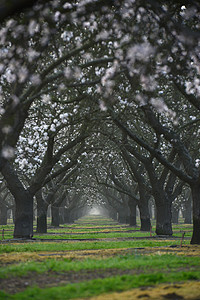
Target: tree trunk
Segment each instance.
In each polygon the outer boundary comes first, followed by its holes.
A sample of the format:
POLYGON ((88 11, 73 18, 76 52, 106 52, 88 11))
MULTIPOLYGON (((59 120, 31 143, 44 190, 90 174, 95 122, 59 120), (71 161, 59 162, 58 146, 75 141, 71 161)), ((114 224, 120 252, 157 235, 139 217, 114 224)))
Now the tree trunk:
POLYGON ((187 224, 192 224, 192 202, 191 195, 189 195, 189 198, 185 201, 184 206, 184 223, 187 224))
POLYGON ((156 205, 157 213, 156 218, 156 234, 159 235, 172 235, 172 225, 171 221, 172 217, 171 208, 171 201, 167 199, 164 199, 164 202, 163 200, 161 205, 161 203, 157 203, 156 205))
POLYGON ((32 238, 33 234, 33 195, 29 191, 25 189, 22 183, 19 179, 15 171, 13 166, 8 162, 7 162, 2 169, 1 172, 5 179, 7 183, 7 185, 14 198, 16 207, 15 214, 15 220, 14 237, 17 238, 32 238))
POLYGON ((140 230, 143 231, 150 231, 151 225, 149 210, 148 201, 147 199, 145 202, 143 198, 143 203, 139 203, 138 208, 139 206, 140 217, 141 225, 140 230))
POLYGON ((190 243, 193 244, 200 244, 200 184, 198 183, 195 184, 191 186, 191 187, 193 203, 193 233, 192 238, 190 243))
POLYGON ((136 202, 134 201, 129 200, 128 203, 129 209, 130 209, 129 224, 131 226, 135 226, 137 225, 136 218, 136 202))
POLYGON ((65 223, 64 220, 64 207, 60 207, 59 214, 59 218, 60 222, 59 220, 60 224, 64 224, 65 223))
POLYGON ((19 198, 15 198, 16 209, 15 214, 15 223, 14 234, 14 238, 32 238, 33 234, 33 196, 27 191, 23 191, 25 192, 21 192, 21 194, 19 198))
POLYGON ((12 210, 12 216, 13 222, 15 225, 15 218, 16 220, 15 215, 16 209, 16 205, 14 203, 14 207, 10 210, 12 210))
POLYGON ((114 211, 109 211, 108 216, 114 220, 117 220, 117 213, 114 211))
POLYGON ((64 223, 67 224, 71 223, 70 220, 70 210, 64 207, 64 223))
POLYGON ((40 191, 36 193, 37 209, 37 230, 36 228, 37 233, 47 233, 47 214, 48 204, 46 203, 45 202, 42 196, 42 195, 41 191, 40 191))
POLYGON ((0 225, 7 225, 7 210, 8 210, 6 205, 2 202, 0 202, 0 225))
POLYGON ((52 216, 52 220, 51 225, 55 227, 59 227, 59 207, 52 206, 51 209, 52 216))
POLYGON ((136 215, 134 214, 130 214, 129 221, 129 225, 132 226, 137 226, 136 217, 136 215))
POLYGON ((172 223, 177 224, 178 224, 179 218, 179 208, 176 208, 176 207, 172 205, 172 223))
POLYGON ((122 224, 126 224, 126 215, 123 214, 119 212, 118 218, 118 222, 122 224))

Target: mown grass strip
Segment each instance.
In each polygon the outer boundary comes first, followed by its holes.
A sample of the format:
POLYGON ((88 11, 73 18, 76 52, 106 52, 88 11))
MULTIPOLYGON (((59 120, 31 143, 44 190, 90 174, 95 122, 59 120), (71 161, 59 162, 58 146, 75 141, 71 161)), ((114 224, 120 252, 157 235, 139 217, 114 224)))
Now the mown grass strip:
POLYGON ((0 299, 4 299, 9 300, 13 299, 18 300, 27 300, 31 299, 38 300, 44 299, 42 300, 60 300, 80 298, 95 296, 101 294, 115 291, 120 292, 139 287, 143 286, 154 285, 159 283, 170 282, 175 282, 189 280, 200 280, 200 272, 176 272, 164 274, 159 272, 151 274, 127 275, 118 276, 102 279, 97 279, 89 281, 76 284, 70 284, 65 286, 46 288, 43 289, 36 287, 29 288, 22 292, 12 295, 2 292, 0 292, 0 299))
POLYGON ((200 268, 200 257, 182 257, 171 254, 156 255, 142 256, 135 253, 131 254, 123 255, 118 255, 101 260, 92 259, 88 259, 81 261, 74 261, 70 259, 54 260, 56 259, 49 259, 42 262, 32 262, 20 263, 16 265, 10 265, 6 267, 1 267, 0 272, 0 278, 6 278, 10 276, 22 276, 26 275, 30 272, 35 272, 40 274, 51 271, 58 272, 65 272, 73 270, 73 271, 88 270, 108 269, 115 268, 124 270, 127 269, 132 269, 144 271, 153 270, 155 269, 158 270, 162 269, 166 271, 169 270, 173 270, 176 268, 188 268, 188 271, 192 267, 196 266, 200 268))
POLYGON ((68 234, 60 234, 60 233, 53 235, 47 235, 49 234, 41 235, 35 235, 35 238, 41 238, 39 239, 48 238, 52 238, 57 239, 55 238, 68 239, 77 239, 82 238, 86 239, 95 238, 120 238, 133 237, 131 238, 138 237, 144 237, 149 236, 151 235, 147 232, 133 232, 125 233, 127 232, 109 233, 101 233, 103 232, 98 233, 94 232, 96 233, 83 233, 82 235, 78 234, 77 235, 75 234, 72 235, 68 234))
MULTIPOLYGON (((179 240, 136 240, 132 240, 124 241, 108 241, 110 242, 103 241, 75 242, 64 242, 66 241, 60 242, 40 242, 24 243, 24 242, 12 244, 0 244, 0 253, 22 252, 53 251, 79 250, 100 249, 108 249, 129 248, 152 247, 168 246, 177 245, 181 244, 179 240)), ((184 242, 184 244, 189 244, 189 240, 184 242)))

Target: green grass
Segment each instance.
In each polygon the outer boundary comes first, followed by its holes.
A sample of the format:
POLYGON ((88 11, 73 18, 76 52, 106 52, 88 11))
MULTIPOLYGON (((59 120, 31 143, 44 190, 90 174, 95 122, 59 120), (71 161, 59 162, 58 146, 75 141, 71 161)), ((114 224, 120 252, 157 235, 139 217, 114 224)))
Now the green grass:
POLYGON ((139 227, 117 227, 115 226, 111 228, 108 226, 103 227, 103 226, 97 228, 93 227, 90 227, 90 228, 82 226, 82 228, 78 227, 72 227, 74 228, 69 227, 69 228, 65 226, 66 227, 62 228, 64 226, 57 228, 50 228, 48 229, 48 233, 53 232, 57 233, 58 232, 63 233, 67 233, 72 232, 70 233, 79 232, 93 232, 110 231, 121 231, 121 232, 129 230, 134 230, 135 232, 139 231, 139 227))
POLYGON ((71 271, 90 270, 107 269, 111 268, 124 269, 132 269, 145 271, 152 270, 164 270, 165 272, 169 270, 174 270, 177 268, 188 268, 196 266, 200 268, 200 257, 184 257, 171 254, 155 255, 151 255, 145 256, 141 255, 134 251, 132 253, 125 255, 118 255, 101 260, 97 259, 91 259, 89 258, 81 261, 68 259, 57 260, 53 259, 48 259, 44 261, 40 262, 32 262, 20 263, 15 265, 11 265, 6 267, 1 267, 0 272, 0 278, 6 278, 9 276, 21 276, 26 275, 30 272, 44 273, 49 271, 62 272, 71 271))
POLYGON ((97 279, 79 283, 75 284, 66 285, 61 287, 57 287, 47 288, 41 289, 37 287, 33 287, 29 288, 24 291, 11 296, 5 293, 0 292, 0 299, 4 299, 8 300, 12 299, 19 300, 27 300, 31 299, 38 300, 45 300, 49 299, 54 300, 61 300, 78 298, 89 297, 105 293, 116 291, 120 292, 134 288, 143 286, 154 285, 158 283, 191 280, 200 280, 200 272, 185 272, 174 272, 165 274, 158 272, 150 274, 130 275, 126 275, 118 276, 102 279, 97 279))
MULTIPOLYGON (((45 276, 51 271, 54 275, 58 272, 63 273, 72 271, 77 272, 84 270, 93 271, 115 269, 126 270, 134 270, 138 275, 131 275, 115 276, 102 279, 97 279, 83 282, 48 288, 30 287, 24 291, 13 295, 9 295, 0 291, 0 299, 12 299, 21 300, 25 299, 44 300, 50 299, 61 300, 77 298, 89 297, 115 291, 125 291, 133 288, 167 282, 175 282, 189 280, 200 280, 200 257, 177 255, 173 253, 173 248, 166 254, 161 255, 162 249, 158 248, 159 253, 145 255, 136 248, 157 247, 168 247, 174 245, 180 245, 180 240, 183 232, 185 231, 185 237, 190 237, 192 232, 192 225, 179 224, 173 225, 174 235, 179 237, 179 239, 135 239, 139 237, 151 236, 149 232, 140 232, 139 227, 130 227, 125 224, 121 225, 109 219, 95 216, 82 218, 73 224, 60 225, 63 228, 52 228, 48 219, 48 234, 33 234, 36 239, 70 239, 70 241, 48 242, 32 241, 34 242, 13 242, 0 244, 0 254, 10 253, 14 255, 15 253, 38 252, 43 251, 56 253, 60 251, 71 251, 70 255, 73 257, 73 251, 78 250, 102 249, 110 249, 129 248, 129 254, 116 254, 111 257, 95 258, 87 258, 81 259, 75 258, 64 258, 60 257, 56 259, 47 258, 41 261, 30 261, 5 265, 2 264, 0 270, 0 278, 8 280, 22 276, 37 276, 38 273, 45 276), (73 241, 73 239, 93 239, 100 239, 96 241, 73 241), (116 239, 111 241, 107 240, 103 242, 102 238, 112 238, 116 239), (129 240, 120 241, 116 238, 128 238, 132 238, 129 240), (107 229, 110 233, 100 232, 107 229), (136 230, 133 232, 124 232, 127 230, 136 230), (75 234, 79 232, 84 232, 84 234, 75 234), (72 235, 67 233, 75 233, 72 235)), ((0 226, 0 241, 2 238, 2 229, 5 229, 4 236, 5 239, 12 238, 14 228, 13 224, 0 226)), ((187 245, 190 241, 185 239, 182 244, 187 245)), ((153 221, 153 231, 155 231, 155 221, 153 221)))
MULTIPOLYGON (((56 243, 52 242, 47 243, 41 242, 22 243, 14 244, 0 244, 0 253, 21 252, 55 251, 74 250, 78 250, 101 249, 108 249, 129 248, 148 247, 152 247, 178 245, 180 244, 180 240, 136 240, 132 240, 124 241, 111 241, 107 242, 103 241, 87 242, 63 242, 56 243)), ((184 241, 184 244, 189 244, 189 241, 184 241)))
POLYGON ((151 235, 147 232, 132 232, 128 233, 124 232, 116 233, 115 232, 107 233, 100 232, 98 233, 87 233, 76 235, 77 234, 70 235, 66 233, 65 234, 61 234, 49 235, 48 234, 42 235, 35 234, 34 238, 41 238, 39 239, 45 238, 54 239, 58 238, 59 239, 78 239, 82 238, 86 239, 97 238, 119 238, 124 237, 122 238, 131 237, 142 237, 149 236, 151 235))
MULTIPOLYGON (((48 227, 48 234, 37 234, 35 231, 34 236, 35 238, 46 239, 76 239, 105 238, 109 238, 132 237, 143 237, 151 235, 149 232, 141 232, 138 227, 127 227, 129 226, 122 227, 118 223, 118 225, 113 224, 113 230, 108 226, 104 224, 104 226, 99 223, 100 220, 97 218, 96 222, 93 222, 95 226, 92 226, 91 221, 90 224, 91 228, 87 228, 88 225, 80 223, 68 225, 69 224, 62 225, 63 228, 58 228, 48 227), (125 230, 134 230, 134 232, 125 233, 125 230), (111 232, 109 233, 101 232, 103 230, 107 230, 111 232), (102 228, 95 228, 96 225, 100 226, 102 228), (84 232, 84 234, 76 234, 80 232, 84 232), (79 229, 81 225, 82 229, 79 229), (121 231, 119 232, 113 232, 115 231, 121 231), (69 233, 74 233, 73 235, 69 233)), ((183 232, 185 232, 185 237, 191 237, 192 233, 192 225, 185 224, 179 225, 173 225, 174 236, 178 237, 182 237, 183 232)), ((13 235, 14 225, 8 224, 10 225, 4 225, 0 226, 0 240, 3 240, 2 233, 3 228, 4 230, 4 239, 12 239, 13 235)), ((154 237, 155 235, 155 224, 152 228, 153 232, 154 237)))

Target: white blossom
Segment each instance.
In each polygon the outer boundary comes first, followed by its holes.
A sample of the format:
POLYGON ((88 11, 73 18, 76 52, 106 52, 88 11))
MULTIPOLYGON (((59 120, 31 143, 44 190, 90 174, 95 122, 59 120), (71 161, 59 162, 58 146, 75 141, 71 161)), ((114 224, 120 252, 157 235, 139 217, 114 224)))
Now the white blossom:
POLYGON ((72 7, 72 5, 68 2, 66 2, 63 6, 64 9, 71 9, 72 7))
POLYGON ((52 103, 51 102, 51 96, 49 94, 45 94, 43 95, 42 95, 41 99, 43 103, 48 104, 52 103))
POLYGON ((23 68, 22 66, 18 72, 18 79, 19 83, 21 83, 25 82, 26 78, 27 80, 28 74, 28 70, 24 65, 23 68))
POLYGON ((23 158, 23 159, 20 163, 20 169, 23 169, 27 164, 28 166, 28 162, 27 159, 23 158))
POLYGON ((61 14, 58 10, 54 15, 54 19, 57 23, 59 21, 61 14))
POLYGON ((61 114, 60 117, 61 121, 66 121, 68 119, 69 115, 68 113, 63 113, 65 114, 61 114))
POLYGON ((3 147, 1 155, 6 159, 10 159, 14 157, 14 152, 15 152, 13 147, 8 146, 4 146, 6 147, 3 147))
POLYGON ((5 77, 8 83, 12 83, 16 81, 16 74, 13 74, 8 68, 5 74, 5 77))
POLYGON ((67 79, 71 79, 73 76, 73 72, 70 67, 66 67, 64 70, 64 75, 67 79))
POLYGON ((199 167, 200 163, 200 159, 196 159, 195 162, 195 166, 198 167, 199 167))
POLYGON ((102 40, 106 40, 109 36, 109 32, 105 30, 101 31, 96 37, 96 41, 102 40))
POLYGON ((99 104, 100 110, 103 111, 107 111, 107 108, 104 101, 100 101, 99 104))
POLYGON ((31 36, 33 36, 35 33, 36 32, 40 31, 39 30, 39 24, 34 20, 30 20, 28 27, 28 31, 31 36))
POLYGON ((54 132, 56 131, 56 127, 54 123, 52 124, 51 125, 50 129, 53 133, 54 132))
POLYGON ((31 48, 29 48, 27 52, 28 61, 31 62, 35 60, 39 55, 40 57, 40 53, 35 50, 31 48))
POLYGON ((145 43, 137 44, 129 48, 127 52, 127 57, 126 55, 127 60, 129 60, 131 64, 134 64, 136 60, 144 62, 148 62, 148 61, 150 58, 155 52, 155 48, 153 48, 149 42, 143 42, 145 43))
POLYGON ((34 74, 30 76, 32 77, 30 79, 33 85, 35 85, 35 86, 40 84, 41 82, 40 75, 38 74, 34 74))
POLYGON ((34 143, 34 140, 30 138, 28 138, 28 143, 31 147, 34 143))
POLYGON ((2 129, 2 132, 5 134, 10 134, 8 133, 12 132, 12 127, 10 125, 6 125, 8 126, 4 126, 2 129))

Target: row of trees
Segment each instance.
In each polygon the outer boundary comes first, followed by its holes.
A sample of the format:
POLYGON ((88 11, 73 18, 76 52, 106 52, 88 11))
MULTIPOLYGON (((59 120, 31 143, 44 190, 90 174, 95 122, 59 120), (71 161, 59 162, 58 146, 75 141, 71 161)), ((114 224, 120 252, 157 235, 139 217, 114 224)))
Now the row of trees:
POLYGON ((16 208, 14 237, 31 237, 33 233, 33 197, 40 199, 55 189, 54 195, 58 204, 67 196, 66 190, 71 190, 75 176, 81 184, 74 191, 83 193, 84 185, 89 189, 100 189, 102 194, 117 199, 124 194, 134 208, 136 203, 140 210, 141 228, 150 229, 150 218, 148 208, 148 200, 154 197, 157 213, 156 234, 172 234, 171 221, 171 210, 172 204, 185 188, 191 190, 193 202, 193 220, 194 228, 191 243, 200 244, 200 192, 198 135, 199 135, 199 45, 199 5, 197 1, 193 1, 189 4, 182 2, 163 3, 159 1, 146 2, 141 1, 128 0, 124 1, 98 1, 52 1, 37 3, 33 8, 3 22, 0 33, 1 42, 0 59, 1 84, 0 97, 1 101, 0 138, 1 151, 0 170, 7 187, 14 197, 16 208), (92 180, 98 183, 98 187, 91 185, 92 180), (105 161, 100 169, 99 159, 105 161), (118 192, 113 192, 113 184, 118 192))

